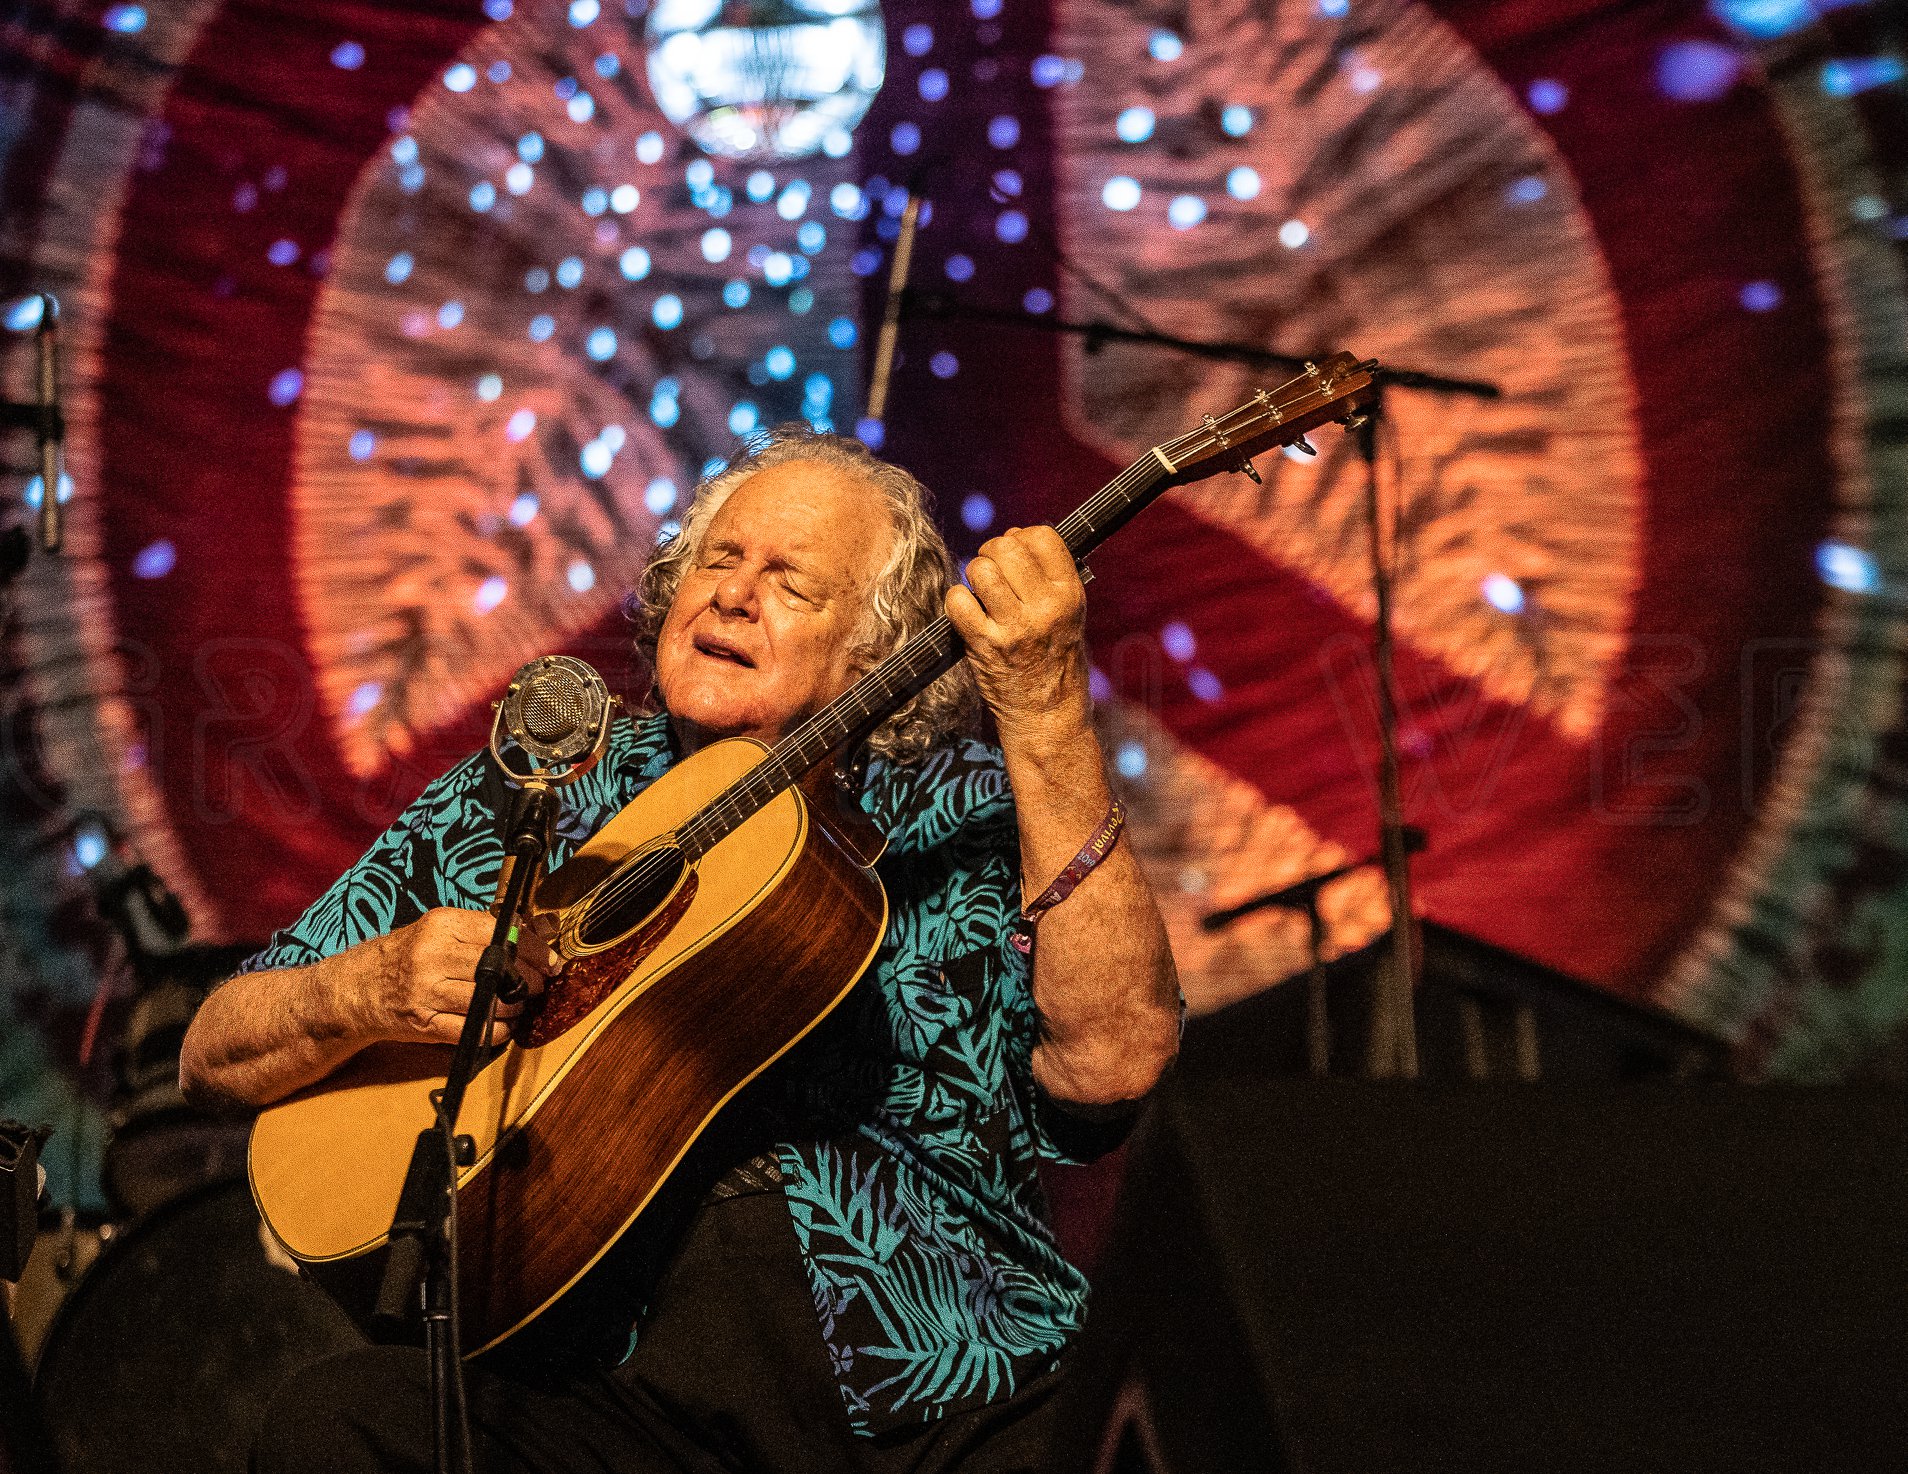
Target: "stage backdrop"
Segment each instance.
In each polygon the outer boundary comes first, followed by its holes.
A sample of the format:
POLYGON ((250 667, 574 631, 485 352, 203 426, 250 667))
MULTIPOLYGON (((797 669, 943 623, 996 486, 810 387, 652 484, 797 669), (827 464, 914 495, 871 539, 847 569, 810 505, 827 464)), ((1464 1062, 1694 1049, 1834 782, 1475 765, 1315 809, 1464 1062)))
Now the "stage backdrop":
MULTIPOLYGON (((63 1025, 96 976, 72 825, 96 814, 180 893, 203 939, 257 937, 296 914, 445 763, 478 743, 504 677, 533 653, 574 649, 629 686, 625 594, 704 466, 753 428, 796 417, 854 431, 905 183, 927 194, 916 284, 1030 323, 908 322, 883 447, 937 488, 949 535, 965 553, 998 528, 1056 517, 1132 458, 1273 377, 1198 356, 1043 332, 1064 318, 1310 353, 1340 349, 1500 386, 1498 400, 1394 391, 1382 457, 1396 537, 1406 808, 1430 839, 1415 871, 1424 914, 1739 1039, 1750 1066, 1803 1077, 1885 1066, 1908 1009, 1901 703, 1903 220, 1886 146, 1901 135, 1900 64, 1867 6, 1790 0, 1527 3, 1389 0, 885 0, 886 82, 863 124, 808 161, 742 165, 707 158, 661 115, 646 76, 641 0, 168 0, 166 4, 25 4, 0 31, 0 290, 17 331, 39 286, 63 299, 70 424, 69 551, 22 578, 13 611, 6 989, 47 1040, 12 1031, 12 1080, 72 1051, 63 1025)), ((1361 470, 1335 429, 1302 455, 1173 494, 1097 558, 1091 625, 1107 740, 1196 1008, 1252 993, 1301 965, 1297 923, 1269 914, 1210 939, 1199 913, 1372 852, 1375 758, 1361 470)), ((1383 928, 1382 885, 1366 871, 1324 893, 1336 951, 1383 928)), ((14 331, 3 368, 23 393, 31 344, 14 331)), ((822 19, 857 7, 793 0, 822 19)))

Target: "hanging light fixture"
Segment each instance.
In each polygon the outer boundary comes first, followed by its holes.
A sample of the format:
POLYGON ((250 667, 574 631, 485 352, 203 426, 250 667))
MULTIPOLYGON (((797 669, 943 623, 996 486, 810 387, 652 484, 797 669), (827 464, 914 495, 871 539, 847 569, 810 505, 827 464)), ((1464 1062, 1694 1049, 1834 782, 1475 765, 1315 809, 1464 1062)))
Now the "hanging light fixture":
POLYGON ((878 93, 885 74, 885 30, 879 0, 657 0, 646 21, 647 70, 652 92, 664 113, 708 154, 741 160, 793 159, 825 152, 835 157, 847 153, 850 136, 878 93))

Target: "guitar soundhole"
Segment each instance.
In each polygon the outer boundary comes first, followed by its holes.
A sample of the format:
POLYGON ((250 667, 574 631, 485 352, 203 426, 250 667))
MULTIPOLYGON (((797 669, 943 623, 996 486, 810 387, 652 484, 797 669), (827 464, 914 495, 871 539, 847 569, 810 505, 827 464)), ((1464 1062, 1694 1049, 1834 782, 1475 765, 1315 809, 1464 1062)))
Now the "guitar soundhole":
POLYGON ((640 926, 667 903, 681 881, 687 863, 680 850, 672 846, 650 851, 604 881, 589 904, 577 937, 584 948, 594 949, 614 943, 640 926))

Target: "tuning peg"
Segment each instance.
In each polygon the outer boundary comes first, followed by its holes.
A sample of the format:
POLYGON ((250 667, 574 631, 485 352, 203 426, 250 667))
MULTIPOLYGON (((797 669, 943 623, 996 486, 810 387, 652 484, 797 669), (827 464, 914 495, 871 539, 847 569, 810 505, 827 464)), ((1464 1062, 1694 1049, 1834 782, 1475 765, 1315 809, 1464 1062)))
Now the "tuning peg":
POLYGON ((1309 456, 1316 456, 1318 453, 1316 449, 1302 433, 1291 443, 1292 447, 1309 456))
POLYGON ((1242 458, 1238 469, 1257 484, 1263 485, 1261 477, 1254 464, 1250 458, 1242 458))

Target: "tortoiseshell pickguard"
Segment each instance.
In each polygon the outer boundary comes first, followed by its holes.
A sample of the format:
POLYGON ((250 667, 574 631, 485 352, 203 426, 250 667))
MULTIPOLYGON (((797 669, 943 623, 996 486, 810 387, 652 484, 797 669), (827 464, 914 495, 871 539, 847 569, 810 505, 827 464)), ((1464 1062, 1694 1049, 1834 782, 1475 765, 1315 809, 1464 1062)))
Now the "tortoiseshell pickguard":
POLYGON ((689 908, 697 892, 698 876, 691 866, 674 894, 654 916, 612 947, 569 962, 561 974, 547 983, 541 1006, 520 1042, 526 1047, 538 1047, 558 1037, 579 1022, 618 987, 622 985, 689 908))

